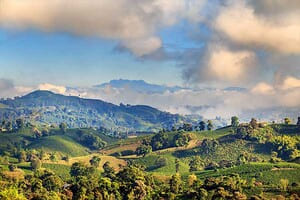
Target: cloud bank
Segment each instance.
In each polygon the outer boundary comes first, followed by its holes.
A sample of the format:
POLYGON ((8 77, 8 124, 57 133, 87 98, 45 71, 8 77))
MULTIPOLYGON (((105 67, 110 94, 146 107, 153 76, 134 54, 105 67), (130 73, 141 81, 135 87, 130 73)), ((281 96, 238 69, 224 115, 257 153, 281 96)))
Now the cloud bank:
POLYGON ((142 56, 153 52, 162 47, 162 43, 161 38, 157 36, 158 30, 164 27, 172 26, 180 20, 185 19, 190 21, 197 22, 201 19, 200 13, 204 0, 186 0, 188 1, 176 0, 169 1, 161 0, 120 0, 116 1, 106 0, 37 0, 1 0, 0 13, 0 25, 7 27, 21 29, 32 28, 36 28, 46 32, 64 31, 83 36, 91 36, 117 40, 120 41, 121 45, 128 49, 137 56, 142 56))
MULTIPOLYGON (((299 100, 300 96, 300 79, 293 77, 289 77, 283 80, 280 86, 273 84, 273 85, 263 82, 259 83, 249 90, 205 88, 195 90, 187 88, 184 89, 180 88, 175 91, 166 90, 161 92, 146 92, 138 91, 130 87, 123 87, 117 88, 107 84, 102 87, 90 87, 82 88, 78 87, 72 88, 45 83, 31 88, 14 86, 12 82, 6 81, 0 82, 0 97, 4 97, 3 94, 12 94, 21 95, 37 89, 44 90, 48 90, 65 95, 79 96, 85 98, 99 99, 116 104, 122 103, 134 105, 138 104, 149 105, 168 112, 183 114, 197 114, 209 118, 222 117, 227 119, 234 115, 245 116, 250 112, 257 113, 261 113, 265 110, 279 108, 292 109, 296 112, 300 112, 300 104, 299 100), (25 90, 20 90, 20 88, 25 88, 25 90)), ((272 116, 263 116, 267 119, 272 116)))

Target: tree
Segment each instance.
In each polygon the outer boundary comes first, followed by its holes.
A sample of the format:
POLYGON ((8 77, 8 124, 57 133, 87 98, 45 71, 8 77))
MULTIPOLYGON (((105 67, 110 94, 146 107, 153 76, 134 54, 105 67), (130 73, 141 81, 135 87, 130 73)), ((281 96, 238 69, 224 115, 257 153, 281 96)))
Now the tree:
POLYGON ((197 176, 194 174, 192 174, 188 176, 188 186, 191 187, 192 187, 195 181, 197 181, 197 176))
POLYGON ((206 123, 204 121, 200 121, 199 124, 199 129, 200 131, 204 131, 205 129, 206 123))
POLYGON ((5 129, 6 127, 6 130, 10 132, 11 130, 12 132, 12 122, 8 121, 6 124, 5 129))
POLYGON ((97 156, 93 156, 91 160, 89 161, 92 166, 96 168, 98 168, 100 164, 101 158, 97 156))
POLYGON ((175 169, 176 173, 179 173, 180 163, 179 164, 179 159, 176 158, 175 161, 175 169))
POLYGON ((183 130, 186 131, 192 131, 193 129, 193 128, 192 124, 186 123, 184 123, 183 126, 183 130))
POLYGON ((148 145, 149 146, 145 145, 143 145, 139 146, 136 150, 136 153, 138 156, 141 155, 144 157, 148 154, 152 152, 152 147, 148 145))
POLYGON ((180 133, 177 133, 174 137, 174 142, 173 140, 174 146, 179 147, 188 145, 190 140, 189 135, 180 133))
POLYGON ((161 149, 166 148, 169 146, 168 141, 168 135, 165 133, 159 133, 155 134, 152 138, 150 143, 153 150, 157 150, 161 149))
POLYGON ((288 125, 291 124, 291 119, 287 117, 285 118, 284 119, 284 124, 288 125))
POLYGON ((24 120, 20 118, 16 120, 16 124, 18 129, 20 129, 24 128, 24 120))
POLYGON ((213 125, 211 120, 209 120, 207 121, 208 125, 207 123, 207 128, 210 132, 213 128, 213 125))
POLYGON ((239 120, 237 116, 233 116, 232 118, 231 116, 231 126, 235 128, 238 127, 239 123, 239 120))
POLYGON ((35 171, 41 168, 42 164, 42 163, 39 159, 35 158, 37 159, 33 159, 31 162, 31 168, 35 171))
POLYGON ((95 171, 93 167, 87 167, 84 163, 80 162, 76 162, 74 163, 73 163, 70 170, 70 174, 72 177, 76 177, 83 176, 90 177, 95 171))
POLYGON ((59 127, 63 134, 64 133, 65 133, 67 128, 67 124, 63 122, 59 125, 59 127))
POLYGON ((298 117, 297 126, 299 126, 300 128, 300 117, 298 117))
POLYGON ((0 199, 3 200, 25 200, 27 199, 21 192, 20 194, 18 188, 12 187, 8 187, 10 188, 4 188, 4 189, 0 191, 0 199))
POLYGON ((250 125, 253 129, 257 129, 258 128, 258 124, 256 119, 254 118, 252 118, 250 122, 250 125))
POLYGON ((289 180, 287 179, 280 179, 280 188, 282 191, 286 191, 288 187, 289 184, 289 180))
POLYGON ((208 139, 204 139, 202 142, 201 147, 201 151, 206 154, 209 155, 207 154, 211 154, 210 153, 215 151, 219 144, 218 140, 213 139, 213 140, 208 139))
POLYGON ((159 157, 155 162, 155 165, 158 167, 162 167, 167 165, 167 159, 163 157, 159 157))
POLYGON ((9 164, 8 169, 9 167, 9 171, 13 172, 14 171, 17 169, 17 166, 13 164, 9 164))
POLYGON ((26 160, 26 156, 27 158, 26 153, 25 151, 20 151, 18 155, 18 159, 19 163, 25 162, 26 160))
POLYGON ((103 177, 107 177, 113 179, 115 176, 115 172, 114 167, 113 169, 110 165, 110 161, 109 163, 108 161, 104 163, 103 168, 104 172, 102 173, 103 177))
POLYGON ((182 182, 181 177, 179 173, 176 173, 176 174, 172 176, 169 183, 170 185, 170 191, 175 194, 177 194, 181 191, 182 187, 182 182))
POLYGON ((190 173, 191 172, 194 171, 198 171, 203 169, 203 165, 204 163, 202 159, 201 160, 200 156, 195 156, 194 159, 193 157, 189 163, 190 170, 189 168, 190 173))
POLYGON ((57 156, 55 152, 54 152, 50 155, 50 159, 52 162, 56 162, 57 160, 57 156))

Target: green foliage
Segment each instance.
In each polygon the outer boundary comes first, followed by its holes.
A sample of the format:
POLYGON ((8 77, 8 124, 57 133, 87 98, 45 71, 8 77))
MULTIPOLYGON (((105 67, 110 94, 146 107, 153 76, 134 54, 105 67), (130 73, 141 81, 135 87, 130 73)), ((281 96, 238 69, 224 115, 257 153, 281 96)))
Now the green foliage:
POLYGON ((38 159, 34 159, 32 160, 31 161, 31 166, 34 171, 35 171, 41 168, 42 164, 42 162, 38 159))
POLYGON ((239 123, 239 120, 237 116, 233 116, 232 118, 231 116, 231 126, 235 128, 238 127, 239 123))
POLYGON ((142 145, 136 149, 136 154, 138 155, 142 155, 144 157, 148 154, 152 152, 152 147, 148 145, 142 145))
POLYGON ((287 117, 285 118, 284 119, 284 124, 288 125, 291 124, 291 119, 287 117))
POLYGON ((2 190, 0 188, 0 199, 3 200, 26 200, 27 198, 21 193, 19 193, 18 188, 17 188, 9 187, 11 188, 6 188, 2 190))
POLYGON ((200 171, 202 168, 203 170, 204 162, 200 157, 201 156, 194 156, 196 157, 192 158, 190 162, 189 161, 190 172, 196 171, 200 171))
POLYGON ((288 179, 280 179, 280 183, 278 184, 280 184, 280 188, 282 191, 286 191, 288 187, 289 183, 288 179))
POLYGON ((206 126, 206 123, 204 121, 200 121, 199 124, 199 129, 200 131, 204 131, 206 126))
POLYGON ((158 157, 156 161, 155 160, 155 165, 158 167, 163 167, 167 165, 167 159, 163 157, 158 157))
POLYGON ((213 124, 211 120, 208 120, 207 123, 207 130, 211 131, 213 128, 213 124))
POLYGON ((282 136, 276 136, 271 139, 270 142, 274 151, 276 151, 281 158, 284 159, 292 159, 296 158, 300 156, 300 152, 298 148, 298 147, 300 143, 300 138, 297 136, 294 137, 290 136, 284 135, 282 136))
POLYGON ((98 168, 101 160, 101 158, 97 156, 93 156, 91 160, 89 161, 91 165, 92 166, 96 168, 98 168))
POLYGON ((62 133, 65 133, 67 129, 67 124, 63 122, 61 123, 60 123, 59 127, 62 133))

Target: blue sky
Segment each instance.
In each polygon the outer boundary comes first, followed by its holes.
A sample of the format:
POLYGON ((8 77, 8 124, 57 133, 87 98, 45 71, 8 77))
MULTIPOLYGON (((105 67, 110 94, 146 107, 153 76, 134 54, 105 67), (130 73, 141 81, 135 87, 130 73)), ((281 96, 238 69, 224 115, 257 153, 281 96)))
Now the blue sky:
MULTIPOLYGON (((74 86, 85 86, 97 84, 111 80, 120 78, 131 79, 141 79, 160 84, 181 84, 180 70, 174 61, 166 60, 167 61, 144 60, 139 59, 127 52, 120 52, 116 50, 117 42, 112 40, 104 40, 100 38, 92 37, 80 37, 72 34, 59 32, 51 33, 47 33, 31 29, 32 30, 13 31, 2 28, 0 31, 0 53, 2 57, 0 61, 1 71, 0 77, 14 79, 17 84, 34 85, 39 83, 48 82, 55 84, 74 86)), ((179 35, 180 33, 173 34, 165 30, 161 35, 174 37, 166 40, 167 43, 185 45, 179 35)))

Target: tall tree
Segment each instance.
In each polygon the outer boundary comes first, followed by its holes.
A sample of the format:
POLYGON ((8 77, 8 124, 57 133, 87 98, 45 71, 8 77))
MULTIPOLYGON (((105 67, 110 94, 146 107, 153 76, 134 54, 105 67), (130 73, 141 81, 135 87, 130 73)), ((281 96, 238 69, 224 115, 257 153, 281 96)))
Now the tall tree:
POLYGON ((92 166, 96 168, 98 168, 100 164, 101 158, 97 156, 93 156, 91 160, 89 161, 91 165, 92 166))
POLYGON ((254 118, 252 118, 250 122, 250 126, 254 129, 258 128, 258 124, 256 119, 254 118))
POLYGON ((179 164, 179 159, 176 158, 175 161, 175 169, 176 173, 179 173, 180 163, 179 164))
POLYGON ((200 131, 204 131, 206 126, 206 123, 204 121, 200 121, 199 124, 199 129, 200 131))
POLYGON ((285 118, 284 119, 284 124, 288 125, 291 124, 291 119, 287 117, 285 118))
POLYGON ((231 116, 231 126, 235 128, 238 127, 239 123, 239 120, 237 116, 233 116, 232 118, 231 116))
POLYGON ((65 133, 67 128, 67 124, 63 122, 59 125, 59 127, 63 134, 64 133, 65 133))
POLYGON ((152 147, 149 145, 143 145, 139 146, 136 150, 136 154, 138 155, 142 155, 144 157, 148 154, 152 152, 152 147))
POLYGON ((20 118, 16 120, 16 124, 18 129, 20 129, 24 128, 24 120, 20 118))
POLYGON ((213 128, 213 125, 211 120, 208 120, 207 124, 208 122, 207 127, 207 128, 210 132, 213 128))

